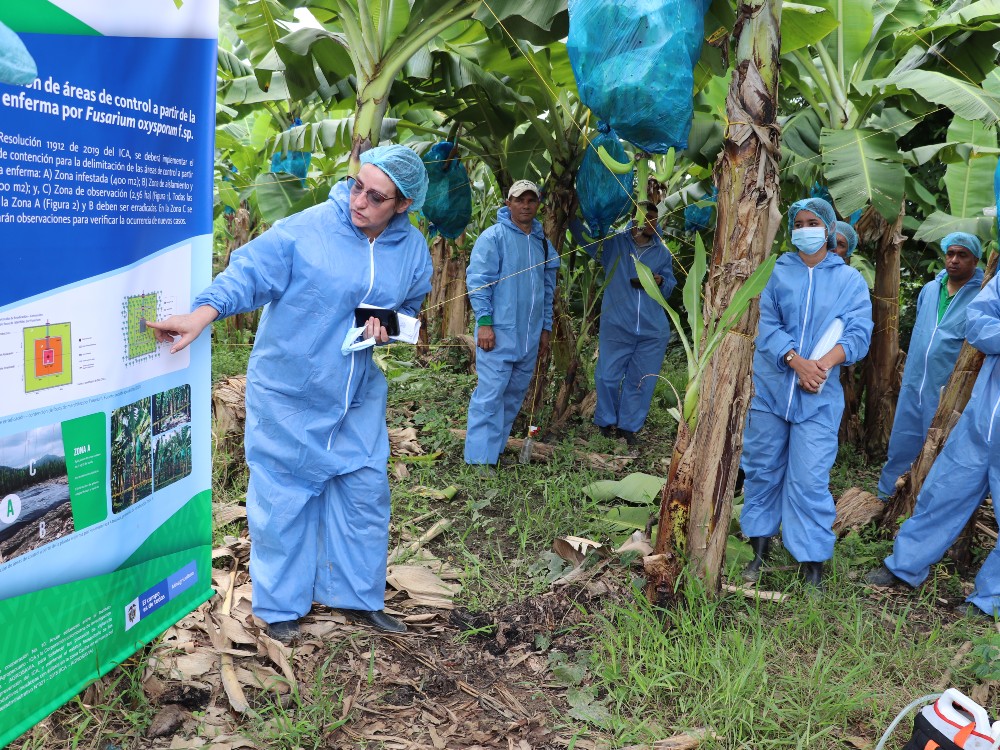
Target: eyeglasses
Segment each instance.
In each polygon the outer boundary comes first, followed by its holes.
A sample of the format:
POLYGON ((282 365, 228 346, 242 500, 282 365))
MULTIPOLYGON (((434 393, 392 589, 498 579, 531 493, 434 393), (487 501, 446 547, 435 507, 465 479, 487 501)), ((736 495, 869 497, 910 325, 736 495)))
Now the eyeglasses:
POLYGON ((398 198, 398 195, 394 196, 387 196, 373 189, 365 189, 363 185, 355 178, 349 177, 347 181, 351 194, 355 196, 359 196, 364 193, 369 203, 376 208, 380 207, 384 202, 398 198))

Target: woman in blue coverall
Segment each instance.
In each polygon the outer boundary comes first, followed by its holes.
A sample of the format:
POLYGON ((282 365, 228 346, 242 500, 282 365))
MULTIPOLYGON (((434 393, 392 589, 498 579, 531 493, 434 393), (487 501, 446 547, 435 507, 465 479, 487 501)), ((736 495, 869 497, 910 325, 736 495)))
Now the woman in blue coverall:
POLYGON ((740 523, 756 556, 743 572, 746 580, 757 581, 772 538, 781 529, 783 544, 797 562, 807 584, 822 589, 823 562, 832 557, 835 538, 832 527, 836 514, 829 487, 829 474, 836 457, 843 402, 839 373, 841 364, 851 365, 867 353, 873 326, 869 293, 864 279, 832 251, 836 244, 836 216, 831 205, 819 198, 798 201, 790 207, 788 228, 795 251, 781 255, 760 299, 760 320, 753 367, 754 393, 744 442, 745 498, 740 523), (813 350, 837 318, 844 327, 832 349, 822 354, 813 350))
MULTIPOLYGON (((195 299, 193 312, 149 324, 162 342, 180 336, 170 351, 183 350, 212 320, 265 306, 247 372, 246 458, 250 471, 246 510, 252 543, 250 562, 254 614, 266 623, 270 636, 287 643, 298 637, 298 622, 317 601, 382 630, 401 632, 407 627, 383 611, 390 503, 387 469, 389 446, 386 423, 387 382, 367 349, 352 350, 348 336, 355 333, 355 309, 363 304, 415 316, 430 288, 431 262, 424 237, 410 223, 406 212, 419 210, 427 191, 427 175, 420 158, 411 150, 395 144, 363 152, 358 176, 337 184, 326 202, 280 221, 268 231, 233 253, 229 266, 195 299)), ((370 316, 363 334, 365 340, 388 341, 386 328, 370 316)))
POLYGON ((832 250, 843 259, 846 264, 850 265, 850 258, 857 246, 859 239, 857 234, 853 227, 846 222, 837 220, 836 225, 836 245, 832 250))

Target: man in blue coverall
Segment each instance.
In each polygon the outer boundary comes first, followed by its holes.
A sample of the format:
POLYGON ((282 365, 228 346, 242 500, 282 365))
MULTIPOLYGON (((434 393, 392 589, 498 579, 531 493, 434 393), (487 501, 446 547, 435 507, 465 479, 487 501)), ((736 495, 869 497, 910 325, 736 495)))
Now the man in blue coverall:
POLYGON ((536 218, 540 205, 540 189, 531 181, 519 180, 509 189, 505 206, 499 209, 496 223, 481 234, 473 247, 466 277, 470 302, 475 316, 477 350, 476 365, 478 382, 470 400, 464 458, 466 463, 490 471, 503 451, 531 380, 539 352, 544 358, 549 347, 552 324, 552 307, 559 257, 544 235, 541 223, 536 218))
POLYGON ((884 499, 892 495, 898 478, 908 470, 922 448, 931 422, 938 405, 942 388, 951 374, 966 335, 966 309, 982 287, 983 271, 977 266, 983 252, 979 239, 971 234, 956 232, 946 236, 940 244, 946 258, 945 269, 923 287, 918 297, 916 316, 888 447, 888 459, 882 471, 878 486, 878 495, 884 499))
MULTIPOLYGON (((387 632, 405 632, 406 626, 383 611, 390 505, 387 471, 389 444, 386 423, 387 382, 367 348, 358 349, 355 309, 363 304, 416 316, 430 285, 432 266, 424 237, 411 224, 406 212, 420 210, 428 187, 423 161, 410 149, 394 144, 363 152, 358 176, 336 184, 326 202, 277 222, 270 230, 233 253, 229 266, 195 300, 192 313, 149 324, 162 342, 180 336, 170 351, 181 351, 214 320, 265 306, 247 371, 245 454, 250 471, 246 510, 251 538, 250 574, 253 581, 253 611, 274 638, 289 644, 299 635, 299 620, 317 601, 387 632)), ((386 329, 375 316, 367 318, 362 342, 388 342, 386 329)))
POLYGON ((604 239, 603 243, 587 242, 581 232, 582 224, 574 219, 569 226, 577 242, 602 265, 609 277, 602 302, 599 336, 599 351, 595 374, 597 400, 594 422, 605 437, 615 437, 616 431, 631 446, 637 443, 636 433, 644 426, 670 337, 670 327, 664 309, 646 293, 639 283, 636 260, 650 268, 663 296, 668 298, 676 284, 672 268, 672 257, 656 231, 657 209, 654 203, 644 201, 637 206, 635 220, 624 230, 604 239))
MULTIPOLYGON (((1000 277, 994 277, 967 307, 966 340, 986 355, 968 404, 933 465, 918 496, 913 515, 903 523, 895 540, 892 554, 885 559, 883 566, 868 573, 864 578, 868 584, 886 586, 901 582, 916 587, 926 579, 931 565, 939 561, 990 492, 994 501, 993 508, 1000 522, 1000 367, 1000 277)), ((985 560, 975 580, 975 588, 961 608, 967 613, 985 613, 993 618, 1000 612, 1000 549, 995 547, 985 560)))

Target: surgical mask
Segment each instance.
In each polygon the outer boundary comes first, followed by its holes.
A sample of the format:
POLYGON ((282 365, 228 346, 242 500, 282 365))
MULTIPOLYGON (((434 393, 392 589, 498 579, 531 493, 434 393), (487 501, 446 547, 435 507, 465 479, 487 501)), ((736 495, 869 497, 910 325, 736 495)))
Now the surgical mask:
POLYGON ((791 234, 791 242, 799 251, 807 255, 813 255, 826 247, 828 235, 826 228, 822 227, 803 227, 805 228, 794 229, 791 234))
POLYGON ((341 348, 342 354, 346 356, 353 352, 358 351, 374 346, 375 342, 375 337, 373 336, 367 339, 358 340, 364 333, 365 329, 363 326, 349 329, 341 348))

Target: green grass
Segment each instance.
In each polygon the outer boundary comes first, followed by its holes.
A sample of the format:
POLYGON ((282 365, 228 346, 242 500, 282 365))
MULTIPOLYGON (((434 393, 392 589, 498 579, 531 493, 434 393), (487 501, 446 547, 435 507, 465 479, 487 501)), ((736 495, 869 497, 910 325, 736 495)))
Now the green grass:
POLYGON ((917 636, 904 621, 872 604, 857 585, 834 580, 826 597, 818 602, 798 594, 779 604, 757 602, 735 597, 713 600, 692 596, 678 610, 653 612, 639 596, 632 607, 617 607, 597 617, 590 668, 610 716, 606 729, 622 744, 651 741, 685 728, 708 728, 718 737, 702 747, 843 747, 845 735, 855 734, 874 739, 909 699, 931 692, 962 640, 935 622, 917 636))
MULTIPOLYGON (((569 737, 600 739, 613 748, 652 741, 704 726, 715 734, 702 748, 798 748, 841 750, 854 734, 874 743, 899 709, 916 697, 934 691, 962 643, 975 639, 977 650, 951 670, 951 684, 966 692, 988 675, 1000 672, 1000 641, 985 637, 989 625, 957 620, 940 605, 961 598, 965 584, 947 565, 936 566, 928 583, 916 592, 884 598, 861 587, 858 577, 881 561, 892 545, 870 528, 838 541, 825 597, 815 602, 802 594, 794 569, 766 571, 762 586, 790 594, 783 603, 756 602, 735 594, 709 600, 688 586, 676 610, 653 611, 640 593, 640 568, 615 563, 608 577, 622 594, 592 601, 570 633, 547 633, 535 640, 538 655, 548 659, 550 671, 525 686, 555 704, 549 723, 569 737), (564 693, 547 688, 553 684, 564 685, 564 693)), ((589 482, 613 477, 573 460, 573 450, 625 454, 625 443, 602 438, 588 421, 576 421, 564 434, 552 462, 502 468, 494 477, 475 474, 462 462, 462 442, 449 429, 464 428, 468 399, 476 382, 455 349, 427 368, 406 361, 406 350, 394 347, 382 359, 390 378, 389 427, 415 426, 426 456, 406 463, 410 476, 391 480, 393 545, 403 531, 416 535, 444 517, 453 523, 428 549, 466 573, 456 606, 488 614, 549 591, 551 582, 569 568, 551 549, 556 536, 571 534, 614 543, 624 534, 605 517, 615 505, 594 502, 581 491, 589 482), (419 489, 451 487, 460 489, 450 500, 430 499, 419 489)), ((240 721, 238 730, 262 748, 330 747, 343 711, 343 689, 362 674, 346 673, 337 652, 331 651, 283 697, 264 691, 251 697, 255 714, 240 721)), ((156 709, 141 690, 142 662, 112 672, 96 705, 74 700, 51 719, 66 747, 104 748, 109 742, 125 750, 142 747, 142 733, 156 709)), ((664 475, 673 441, 672 394, 659 385, 641 448, 628 470, 664 475)), ((880 467, 870 466, 853 450, 843 449, 831 478, 835 495, 848 486, 871 486, 880 467)), ((244 500, 246 471, 222 471, 234 457, 219 454, 213 483, 216 502, 231 504, 244 500)), ((479 648, 487 634, 446 631, 437 636, 440 649, 479 648)), ((732 539, 726 573, 735 583, 748 554, 747 544, 732 539)), ((40 726, 12 746, 20 750, 53 746, 54 734, 40 726)), ((242 521, 216 530, 215 543, 244 531, 242 521)), ((793 568, 793 560, 778 546, 771 566, 793 568)), ((905 721, 890 748, 900 748, 910 731, 905 721)), ((676 356, 667 362, 668 378, 678 377, 676 356)), ((365 721, 356 711, 348 719, 365 721)))
POLYGON ((259 747, 265 747, 271 750, 319 750, 330 747, 329 736, 347 722, 340 715, 343 704, 337 671, 338 654, 335 649, 319 667, 308 685, 289 683, 290 691, 286 696, 278 696, 270 692, 262 692, 248 717, 244 733, 259 747))
MULTIPOLYGON (((869 529, 840 541, 829 572, 827 595, 817 602, 803 595, 794 569, 766 574, 765 586, 790 594, 784 603, 756 602, 734 594, 713 600, 691 592, 676 611, 652 611, 641 594, 588 613, 586 648, 569 654, 549 650, 553 673, 567 686, 566 711, 552 720, 569 731, 606 737, 613 747, 654 741, 691 728, 708 727, 715 735, 704 748, 844 748, 854 734, 874 743, 898 711, 914 698, 933 691, 961 645, 975 634, 978 624, 955 620, 938 599, 961 597, 961 580, 939 565, 927 585, 910 597, 882 600, 860 585, 858 577, 886 556, 892 543, 869 529)), ((406 514, 428 510, 407 500, 406 485, 459 486, 463 491, 447 508, 437 507, 456 522, 436 547, 436 553, 464 565, 467 574, 459 604, 475 611, 486 611, 544 591, 563 568, 550 551, 553 538, 567 533, 605 541, 620 533, 603 518, 608 509, 585 498, 581 487, 602 476, 571 462, 567 448, 552 463, 502 469, 490 478, 472 474, 461 463, 461 442, 447 434, 447 427, 463 425, 472 379, 439 371, 389 390, 393 404, 413 404, 417 388, 419 406, 412 421, 418 424, 421 438, 444 452, 438 461, 418 467, 411 478, 394 488, 394 523, 402 523, 406 514)), ((653 404, 641 453, 628 470, 664 474, 674 433, 673 420, 665 412, 675 401, 660 386, 653 404)), ((852 485, 873 489, 880 467, 869 465, 848 446, 842 450, 830 481, 835 496, 852 485)), ((591 425, 574 424, 562 442, 598 452, 622 452, 622 444, 600 437, 591 425)), ((973 660, 966 660, 952 672, 951 683, 967 691, 975 684, 973 660)), ((747 545, 734 541, 728 567, 731 577, 738 577, 747 545)), ((905 721, 888 747, 902 747, 911 725, 905 721)), ((792 567, 794 562, 780 547, 773 565, 792 567)))

